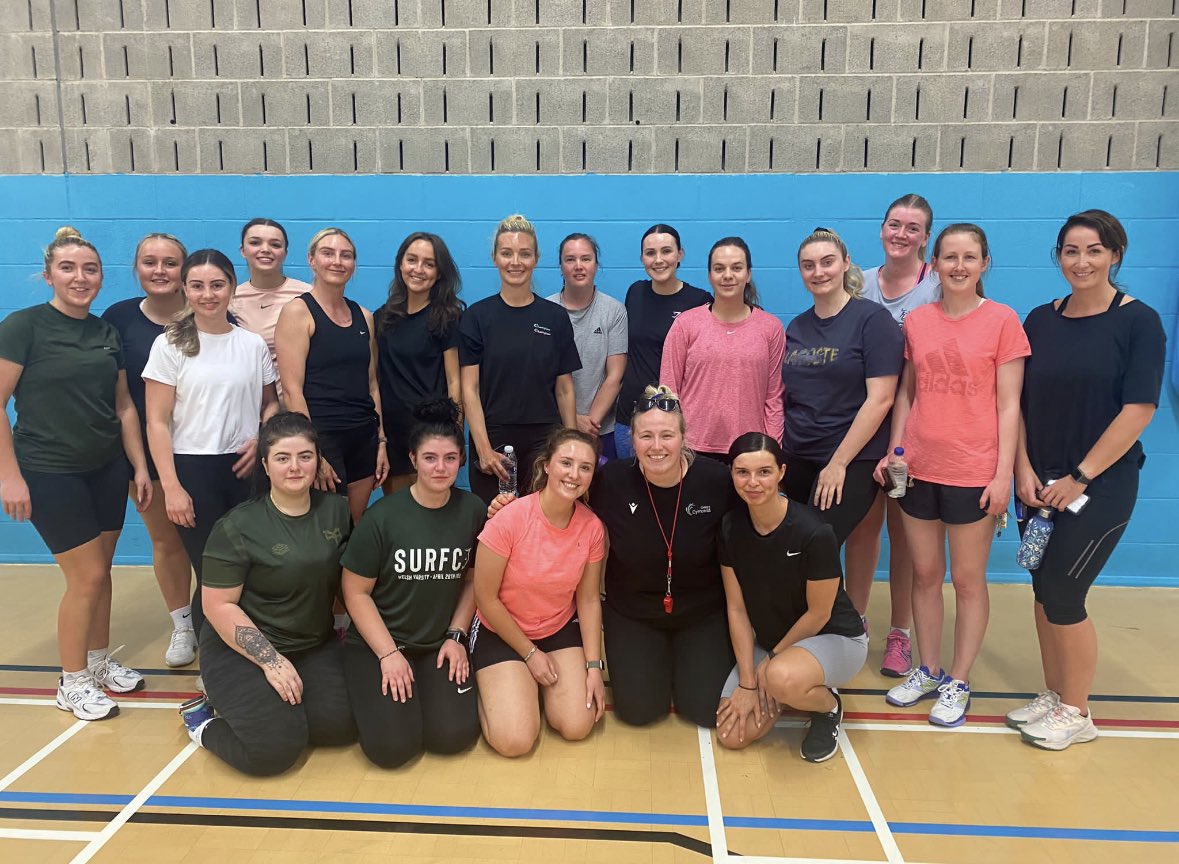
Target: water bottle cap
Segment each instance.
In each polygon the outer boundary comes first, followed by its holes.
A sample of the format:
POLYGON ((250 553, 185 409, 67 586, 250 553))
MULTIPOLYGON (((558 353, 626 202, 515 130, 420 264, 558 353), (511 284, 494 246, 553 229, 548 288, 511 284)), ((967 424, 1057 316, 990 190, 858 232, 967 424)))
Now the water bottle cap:
POLYGON ((899 446, 894 449, 894 455, 899 456, 903 456, 905 452, 904 447, 899 446))
POLYGON ((505 445, 505 446, 503 451, 505 455, 512 454, 514 453, 514 447, 511 445, 505 445))
POLYGON ((1038 515, 1044 519, 1049 520, 1053 519, 1055 515, 1056 511, 1051 508, 1040 508, 1038 511, 1038 515))

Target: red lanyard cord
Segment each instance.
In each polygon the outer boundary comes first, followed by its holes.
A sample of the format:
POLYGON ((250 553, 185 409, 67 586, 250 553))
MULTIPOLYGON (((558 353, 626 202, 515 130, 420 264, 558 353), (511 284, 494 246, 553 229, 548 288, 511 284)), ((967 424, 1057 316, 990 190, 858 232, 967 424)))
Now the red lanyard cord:
POLYGON ((644 476, 645 485, 655 518, 667 551, 666 593, 663 600, 664 612, 671 615, 674 603, 671 590, 672 572, 673 546, 681 500, 683 481, 683 472, 677 487, 677 494, 670 535, 665 531, 656 507, 651 489, 651 485, 644 476))

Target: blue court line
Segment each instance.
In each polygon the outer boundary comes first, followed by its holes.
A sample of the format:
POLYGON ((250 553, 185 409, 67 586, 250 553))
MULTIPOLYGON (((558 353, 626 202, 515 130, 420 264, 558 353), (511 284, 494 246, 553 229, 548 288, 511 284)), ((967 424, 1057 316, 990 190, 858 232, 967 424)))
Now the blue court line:
MULTIPOLYGON (((390 803, 176 796, 158 795, 150 798, 144 806, 201 809, 248 810, 452 818, 508 819, 526 821, 661 825, 695 827, 707 827, 705 815, 633 812, 394 804, 390 803)), ((1179 843, 1179 831, 956 824, 929 822, 889 822, 893 833, 919 835, 1155 843, 1179 843)), ((724 820, 726 828, 874 833, 872 823, 864 820, 810 819, 728 816, 724 820)), ((125 806, 133 796, 84 793, 0 792, 0 803, 125 806)))

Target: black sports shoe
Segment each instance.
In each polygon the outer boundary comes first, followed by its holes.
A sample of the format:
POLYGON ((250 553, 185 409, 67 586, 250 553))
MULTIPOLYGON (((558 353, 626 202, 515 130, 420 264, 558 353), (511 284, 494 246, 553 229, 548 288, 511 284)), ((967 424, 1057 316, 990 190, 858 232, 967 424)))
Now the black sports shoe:
POLYGON ((807 761, 818 763, 828 760, 837 753, 839 730, 843 715, 842 701, 837 691, 829 688, 836 701, 836 707, 832 712, 826 713, 812 712, 810 725, 801 747, 801 755, 807 761))

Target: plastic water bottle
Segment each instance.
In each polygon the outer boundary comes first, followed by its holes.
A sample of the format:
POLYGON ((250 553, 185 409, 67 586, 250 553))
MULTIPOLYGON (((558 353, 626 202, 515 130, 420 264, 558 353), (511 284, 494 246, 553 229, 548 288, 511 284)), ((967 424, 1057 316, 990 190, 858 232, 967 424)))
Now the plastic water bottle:
POLYGON ((887 493, 889 497, 896 498, 904 497, 906 493, 908 484, 908 470, 907 463, 904 457, 904 447, 897 446, 889 458, 886 469, 892 482, 892 486, 887 493))
POLYGON ((1039 568, 1042 562, 1045 550, 1054 529, 1054 520, 1055 511, 1049 508, 1042 508, 1037 510, 1027 522, 1019 549, 1016 555, 1017 564, 1025 569, 1032 570, 1039 568))
POLYGON ((499 479, 498 493, 514 496, 518 495, 517 476, 517 459, 513 445, 506 445, 503 449, 503 459, 501 463, 508 475, 507 480, 499 479))

